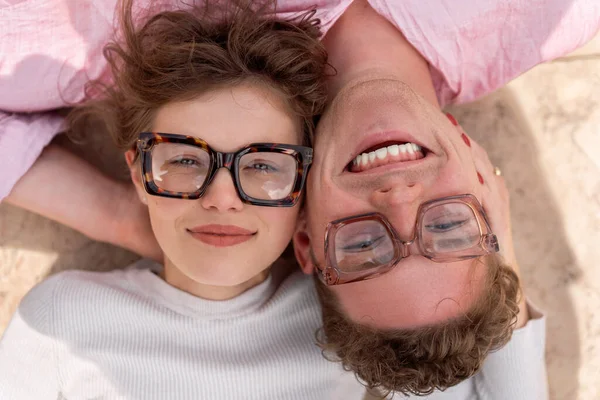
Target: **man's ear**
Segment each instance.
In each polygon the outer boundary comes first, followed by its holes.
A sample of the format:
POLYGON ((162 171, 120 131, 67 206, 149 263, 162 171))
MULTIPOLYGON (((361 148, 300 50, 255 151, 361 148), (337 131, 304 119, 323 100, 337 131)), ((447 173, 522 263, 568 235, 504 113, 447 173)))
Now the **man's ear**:
POLYGON ((131 149, 125 152, 125 158, 130 171, 130 176, 133 183, 136 189, 137 194, 139 198, 142 203, 147 205, 147 194, 144 188, 141 180, 141 176, 140 165, 135 162, 136 158, 136 151, 131 149))
POLYGON ((311 249, 310 243, 310 239, 307 228, 305 213, 303 210, 298 217, 296 229, 293 236, 293 244, 295 256, 303 272, 308 275, 312 275, 314 271, 315 267, 310 253, 311 249))

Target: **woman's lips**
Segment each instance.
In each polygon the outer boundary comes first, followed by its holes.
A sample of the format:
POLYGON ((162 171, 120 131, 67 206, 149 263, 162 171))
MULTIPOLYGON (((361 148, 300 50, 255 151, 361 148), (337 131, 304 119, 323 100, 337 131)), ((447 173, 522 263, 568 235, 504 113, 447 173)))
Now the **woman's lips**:
POLYGON ((204 243, 217 247, 227 247, 236 245, 250 240, 257 233, 234 225, 220 225, 213 224, 196 227, 188 230, 188 231, 192 237, 204 243))

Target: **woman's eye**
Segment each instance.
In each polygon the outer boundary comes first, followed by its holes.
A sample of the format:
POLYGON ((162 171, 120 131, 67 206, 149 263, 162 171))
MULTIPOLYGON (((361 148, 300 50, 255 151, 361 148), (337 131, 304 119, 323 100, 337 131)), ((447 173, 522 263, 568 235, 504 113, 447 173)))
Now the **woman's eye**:
POLYGON ((366 240, 359 241, 349 244, 342 246, 342 250, 346 252, 355 253, 369 251, 371 251, 376 248, 379 244, 386 236, 379 236, 379 237, 364 239, 366 240))
POLYGON ((440 233, 449 231, 453 230, 462 226, 470 220, 466 219, 464 220, 460 220, 444 222, 439 222, 432 224, 425 225, 426 229, 431 232, 436 233, 440 233))
POLYGON ((278 170, 276 167, 265 163, 261 163, 257 162, 258 163, 254 163, 247 166, 246 169, 248 169, 260 172, 269 173, 277 172, 278 170))
POLYGON ((178 157, 171 160, 170 163, 171 164, 179 166, 191 167, 200 164, 200 162, 196 159, 188 157, 178 157))

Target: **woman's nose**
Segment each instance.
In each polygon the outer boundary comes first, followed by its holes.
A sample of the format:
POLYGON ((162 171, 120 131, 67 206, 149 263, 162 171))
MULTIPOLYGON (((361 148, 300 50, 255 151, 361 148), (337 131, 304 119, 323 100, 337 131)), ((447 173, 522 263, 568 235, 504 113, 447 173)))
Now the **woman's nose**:
POLYGON ((235 187, 231 173, 226 169, 222 167, 217 173, 204 194, 199 200, 203 208, 209 210, 211 209, 223 212, 228 211, 240 211, 243 207, 244 204, 240 198, 235 187))

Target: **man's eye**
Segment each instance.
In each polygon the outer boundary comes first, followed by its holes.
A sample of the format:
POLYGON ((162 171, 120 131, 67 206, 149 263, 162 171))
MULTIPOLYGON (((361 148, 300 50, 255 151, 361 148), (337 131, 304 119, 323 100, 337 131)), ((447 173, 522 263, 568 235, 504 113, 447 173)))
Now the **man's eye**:
POLYGON ((432 224, 425 225, 425 228, 429 231, 435 233, 440 233, 450 231, 458 228, 470 221, 466 219, 464 220, 460 220, 444 222, 440 222, 432 224))
POLYGON ((371 251, 376 248, 385 237, 384 235, 379 237, 371 238, 346 245, 342 246, 342 250, 346 252, 355 253, 369 251, 371 251))

